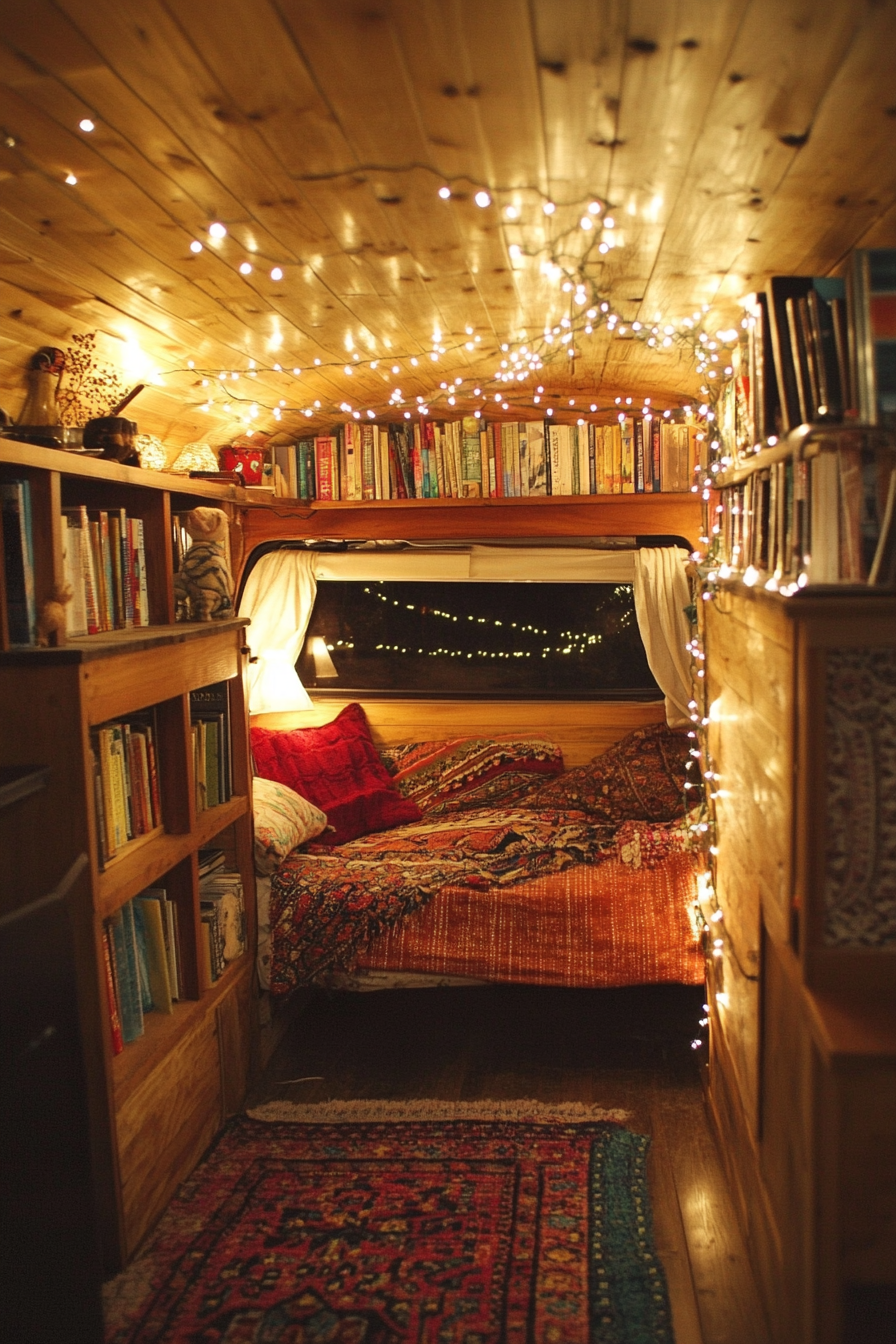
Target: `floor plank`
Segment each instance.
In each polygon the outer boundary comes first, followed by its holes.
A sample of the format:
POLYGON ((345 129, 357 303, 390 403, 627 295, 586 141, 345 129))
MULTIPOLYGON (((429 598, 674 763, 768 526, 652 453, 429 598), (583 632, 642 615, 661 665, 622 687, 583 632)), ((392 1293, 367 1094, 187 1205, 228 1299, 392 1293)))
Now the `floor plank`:
POLYGON ((314 994, 291 1027, 254 1088, 249 1104, 275 1099, 307 1102, 352 1098, 395 1099, 580 1101, 629 1110, 631 1128, 651 1136, 650 1178, 657 1243, 667 1273, 677 1344, 767 1344, 768 1338, 746 1249, 740 1236, 704 1108, 699 1058, 691 1048, 703 992, 675 985, 604 991, 583 991, 513 986, 473 988, 360 994, 314 994))

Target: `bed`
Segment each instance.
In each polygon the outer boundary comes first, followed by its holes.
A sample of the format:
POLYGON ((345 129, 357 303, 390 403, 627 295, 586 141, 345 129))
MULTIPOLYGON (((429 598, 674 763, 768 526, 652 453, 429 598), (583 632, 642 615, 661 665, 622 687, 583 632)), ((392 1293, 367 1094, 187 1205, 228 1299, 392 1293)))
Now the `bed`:
POLYGON ((652 983, 699 984, 703 977, 703 956, 692 920, 697 881, 683 799, 688 737, 656 723, 633 731, 593 761, 566 771, 559 748, 543 738, 462 738, 375 748, 361 706, 348 706, 333 723, 320 728, 279 731, 252 728, 258 795, 264 800, 285 789, 314 812, 306 828, 273 825, 256 811, 256 852, 259 863, 259 977, 278 997, 306 984, 352 989, 501 982, 593 988, 652 983))

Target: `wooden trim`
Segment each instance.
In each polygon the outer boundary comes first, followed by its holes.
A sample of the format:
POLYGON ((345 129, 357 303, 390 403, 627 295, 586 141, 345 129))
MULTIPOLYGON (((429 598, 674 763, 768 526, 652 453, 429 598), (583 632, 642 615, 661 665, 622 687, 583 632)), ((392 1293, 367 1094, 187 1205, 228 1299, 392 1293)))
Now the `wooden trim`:
MULTIPOLYGON (((359 700, 368 717, 374 742, 384 745, 465 736, 483 737, 520 736, 547 738, 562 747, 566 769, 586 763, 633 729, 665 720, 664 702, 616 702, 539 701, 359 700)), ((332 721, 350 700, 328 699, 306 712, 255 715, 251 726, 278 729, 319 726, 332 721)))

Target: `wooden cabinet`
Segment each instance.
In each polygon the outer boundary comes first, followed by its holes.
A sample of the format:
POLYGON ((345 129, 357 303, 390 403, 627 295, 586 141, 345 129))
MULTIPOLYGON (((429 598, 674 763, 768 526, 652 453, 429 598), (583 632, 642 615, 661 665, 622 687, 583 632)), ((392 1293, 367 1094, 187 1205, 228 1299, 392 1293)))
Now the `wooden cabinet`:
POLYGON ((0 843, 4 858, 0 880, 0 914, 50 891, 79 853, 87 854, 90 864, 71 901, 81 1030, 85 1056, 96 1206, 107 1272, 127 1261, 226 1117, 241 1105, 247 1080, 254 927, 251 794, 244 678, 246 622, 173 623, 171 512, 201 504, 217 504, 232 513, 233 489, 184 480, 182 490, 171 492, 175 479, 16 444, 0 444, 0 475, 31 482, 38 603, 62 578, 58 515, 67 504, 88 503, 91 509, 126 509, 144 519, 151 625, 65 641, 49 647, 0 650, 0 700, 3 720, 0 766, 50 762, 46 789, 20 800, 0 814, 0 843), (113 1055, 103 948, 103 922, 149 885, 162 885, 177 908, 183 992, 172 1013, 147 1012, 144 1034, 113 1055), (154 714, 163 824, 124 844, 101 865, 90 736, 97 726, 148 709, 154 714), (249 935, 248 949, 209 984, 200 952, 198 849, 211 842, 223 848, 242 879, 249 935), (218 805, 197 811, 189 692, 222 681, 228 686, 232 796, 218 805))
POLYGON ((718 824, 715 893, 721 915, 710 971, 710 1103, 774 1332, 781 1344, 873 1344, 896 1307, 896 926, 892 773, 896 752, 896 597, 864 591, 835 595, 808 592, 788 599, 734 585, 723 587, 704 605, 711 753, 718 824))

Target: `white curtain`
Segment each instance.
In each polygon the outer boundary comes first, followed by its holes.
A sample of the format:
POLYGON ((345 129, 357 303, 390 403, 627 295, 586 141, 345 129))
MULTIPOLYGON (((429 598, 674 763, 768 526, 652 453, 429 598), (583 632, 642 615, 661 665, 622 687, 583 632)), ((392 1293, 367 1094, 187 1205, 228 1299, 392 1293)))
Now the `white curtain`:
POLYGON ((247 632, 248 642, 257 660, 249 664, 249 712, 256 713, 311 709, 313 704, 295 671, 295 664, 302 648, 316 596, 315 555, 311 552, 285 549, 266 553, 253 568, 247 580, 239 606, 239 614, 250 618, 251 624, 247 632))
POLYGON ((640 548, 636 554, 634 577, 634 594, 636 614, 650 669, 665 697, 667 723, 673 728, 690 722, 688 704, 691 698, 689 659, 686 646, 691 637, 690 626, 685 611, 692 599, 686 571, 687 551, 674 547, 640 548))

